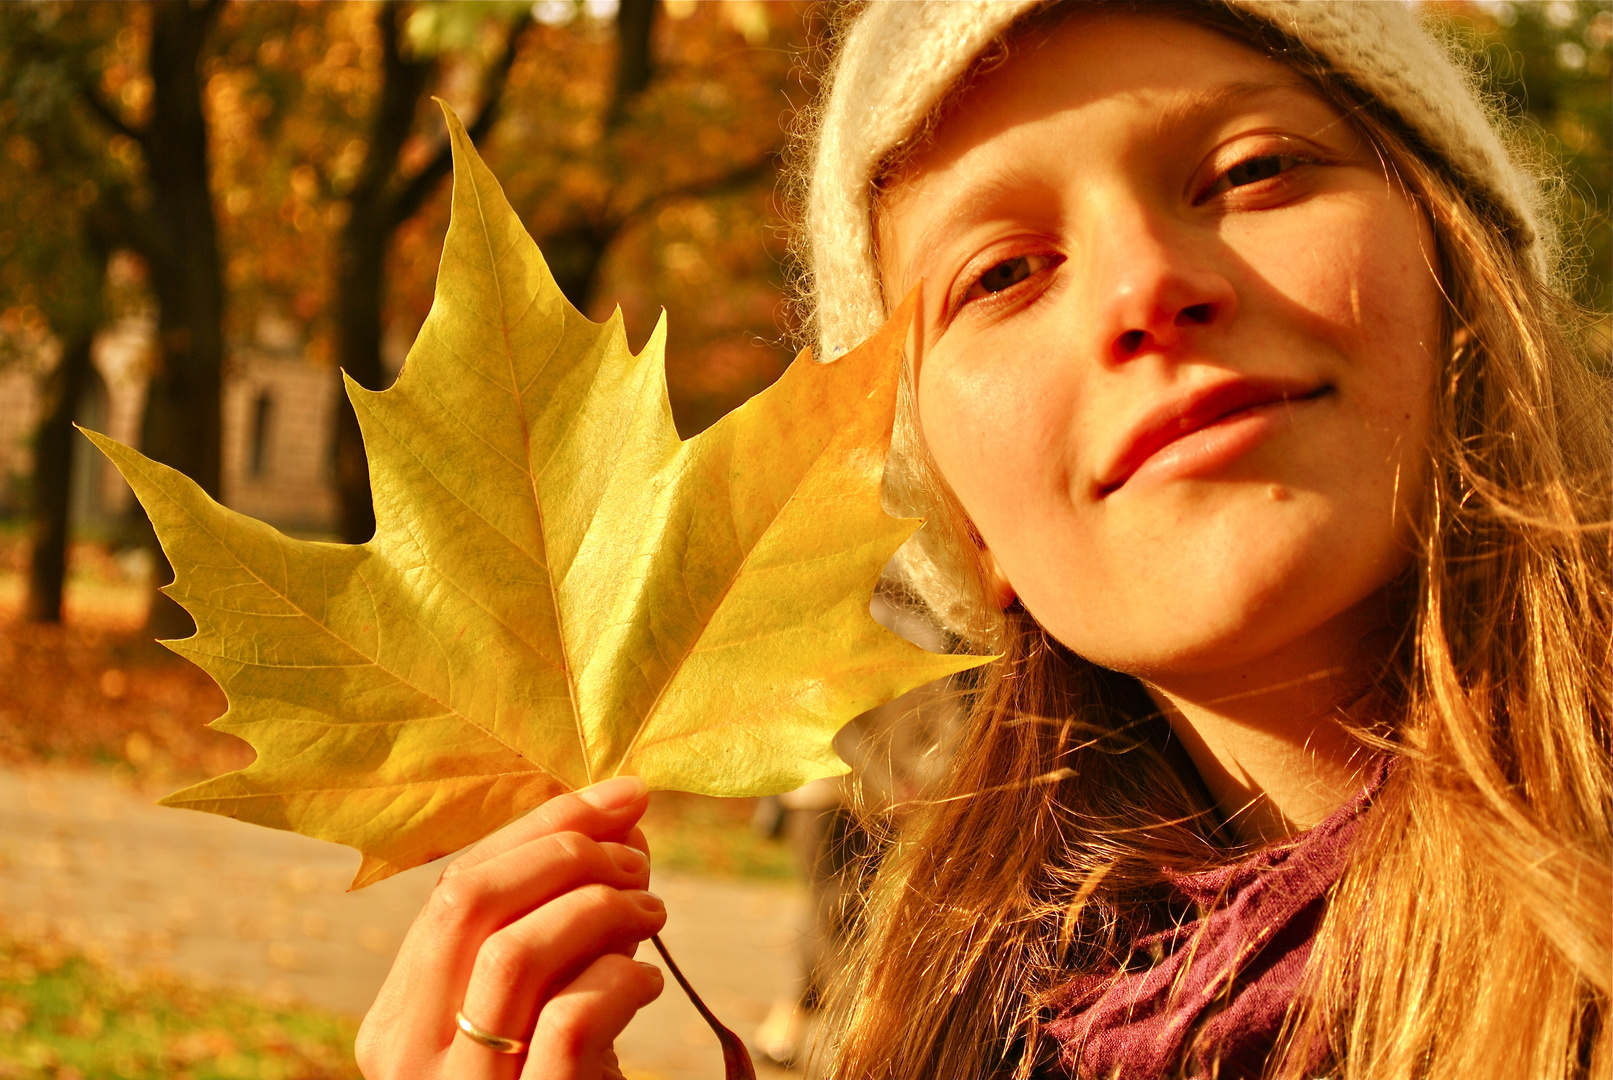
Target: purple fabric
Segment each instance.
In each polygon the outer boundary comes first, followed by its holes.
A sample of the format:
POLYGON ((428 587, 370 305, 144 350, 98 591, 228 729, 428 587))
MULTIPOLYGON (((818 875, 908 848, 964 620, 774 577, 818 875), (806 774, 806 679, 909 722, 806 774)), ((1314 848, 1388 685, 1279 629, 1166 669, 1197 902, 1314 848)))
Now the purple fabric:
MULTIPOLYGON (((1200 1033, 1204 1055, 1218 1060, 1222 1079, 1260 1075, 1302 977, 1329 890, 1342 871, 1349 846, 1386 771, 1380 765, 1367 788, 1313 828, 1289 842, 1260 851, 1231 866, 1194 874, 1166 873, 1177 890, 1202 908, 1217 904, 1206 916, 1137 940, 1133 954, 1159 958, 1147 969, 1081 975, 1062 990, 1048 1032, 1060 1045, 1060 1065, 1073 1076, 1148 1080, 1181 1074, 1187 1040, 1200 1033)), ((1191 1062, 1193 1080, 1211 1075, 1209 1061, 1191 1062)))

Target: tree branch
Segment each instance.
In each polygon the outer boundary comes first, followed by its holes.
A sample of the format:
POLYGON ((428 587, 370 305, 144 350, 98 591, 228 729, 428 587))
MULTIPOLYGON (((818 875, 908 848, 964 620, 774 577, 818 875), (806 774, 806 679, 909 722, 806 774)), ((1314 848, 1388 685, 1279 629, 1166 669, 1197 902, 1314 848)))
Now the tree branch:
MULTIPOLYGON (((483 95, 483 105, 476 119, 466 130, 472 144, 479 144, 488 133, 496 120, 508 82, 509 73, 519 52, 520 40, 531 23, 531 16, 529 12, 515 22, 510 29, 503 53, 487 73, 483 95)), ((387 228, 395 227, 410 218, 450 170, 452 164, 451 147, 445 139, 430 162, 406 182, 389 207, 385 222, 387 228)))
POLYGON ((86 231, 98 245, 109 253, 118 248, 126 248, 134 251, 150 264, 173 257, 171 239, 165 236, 148 211, 137 208, 125 183, 102 182, 97 200, 86 210, 86 231))
POLYGON ((617 61, 611 102, 607 110, 605 124, 607 129, 618 127, 625 120, 629 103, 648 87, 654 73, 652 42, 654 24, 659 8, 659 0, 624 0, 618 6, 616 22, 618 45, 617 61))
POLYGON ((707 197, 735 192, 742 189, 776 171, 779 153, 777 149, 770 149, 757 159, 738 165, 728 172, 665 189, 642 197, 624 211, 611 216, 607 228, 614 232, 627 222, 658 204, 675 199, 690 197, 707 197))
POLYGON ((403 9, 398 0, 387 0, 377 15, 377 24, 383 49, 383 74, 380 100, 372 125, 365 160, 347 196, 354 209, 356 219, 362 211, 372 213, 379 208, 378 219, 385 216, 383 193, 394 173, 400 151, 408 136, 422 93, 434 64, 404 56, 401 43, 403 9))
POLYGON ((568 299, 580 309, 585 309, 591 297, 599 265, 605 251, 629 221, 658 204, 676 198, 716 195, 741 189, 769 175, 776 167, 777 151, 770 151, 758 159, 738 166, 723 174, 664 189, 639 199, 627 208, 592 221, 585 217, 554 233, 548 234, 538 241, 550 262, 550 268, 568 299), (580 246, 587 254, 580 259, 575 257, 580 246))
POLYGON ((115 133, 131 139, 143 148, 147 148, 147 133, 133 127, 123 120, 103 97, 91 82, 85 81, 79 84, 79 95, 89 109, 98 119, 115 133))

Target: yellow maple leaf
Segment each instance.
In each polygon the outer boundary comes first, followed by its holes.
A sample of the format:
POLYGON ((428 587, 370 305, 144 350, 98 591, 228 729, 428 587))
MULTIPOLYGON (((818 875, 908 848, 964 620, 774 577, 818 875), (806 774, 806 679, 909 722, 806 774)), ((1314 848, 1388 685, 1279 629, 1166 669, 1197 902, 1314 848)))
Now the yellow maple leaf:
POLYGON ((376 394, 346 383, 363 432, 378 520, 374 539, 358 546, 298 541, 215 503, 187 478, 101 435, 89 435, 132 484, 177 572, 167 592, 195 618, 197 634, 168 645, 206 670, 226 690, 230 710, 213 725, 247 740, 259 754, 252 766, 172 794, 164 802, 348 844, 364 855, 354 888, 460 849, 555 794, 621 773, 638 773, 653 787, 732 797, 776 793, 846 770, 830 742, 847 719, 923 683, 982 663, 985 657, 932 655, 882 629, 868 612, 879 571, 919 523, 886 516, 878 500, 911 301, 867 344, 827 365, 801 355, 775 384, 696 438, 679 441, 664 386, 664 317, 642 353, 630 354, 619 317, 595 325, 568 304, 494 178, 449 111, 454 163, 452 214, 432 308, 394 388, 376 394))

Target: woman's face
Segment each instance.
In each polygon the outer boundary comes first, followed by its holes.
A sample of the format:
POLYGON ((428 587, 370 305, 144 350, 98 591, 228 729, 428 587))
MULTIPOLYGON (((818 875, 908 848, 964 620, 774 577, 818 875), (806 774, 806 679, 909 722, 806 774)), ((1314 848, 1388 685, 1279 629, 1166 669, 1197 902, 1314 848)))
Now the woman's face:
POLYGON ((1373 599, 1410 561, 1408 516, 1422 497, 1441 317, 1430 229, 1357 131, 1290 69, 1216 33, 1177 21, 1119 14, 1072 18, 1046 38, 1027 42, 972 89, 884 201, 879 221, 881 268, 892 298, 923 279, 923 312, 914 353, 920 422, 933 457, 1024 605, 1058 639, 1084 657, 1164 686, 1286 656, 1282 667, 1310 671, 1353 647, 1381 616, 1373 599))

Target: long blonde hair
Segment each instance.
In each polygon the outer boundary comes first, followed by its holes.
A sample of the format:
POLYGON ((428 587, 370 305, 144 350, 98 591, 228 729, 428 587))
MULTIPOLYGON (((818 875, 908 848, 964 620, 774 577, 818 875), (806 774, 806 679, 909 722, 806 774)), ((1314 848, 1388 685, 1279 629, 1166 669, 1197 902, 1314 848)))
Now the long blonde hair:
MULTIPOLYGON (((1419 151, 1415 138, 1271 29, 1196 9, 1189 16, 1299 68, 1352 117, 1432 224, 1448 311, 1433 457, 1399 651, 1379 682, 1393 725, 1358 737, 1397 759, 1332 894, 1305 980, 1266 1071, 1274 1079, 1313 1075, 1319 1056, 1340 1080, 1613 1077, 1613 853, 1610 761, 1610 402, 1607 381, 1581 361, 1580 316, 1519 254, 1506 219, 1419 151)), ((1081 972, 1114 969, 1142 930, 1178 918, 1160 869, 1217 865, 1239 854, 1216 830, 1211 802, 1138 683, 1073 656, 1017 608, 998 630, 1005 656, 982 680, 947 789, 905 823, 868 888, 859 935, 836 995, 827 1072, 845 1080, 1030 1076, 1052 1052, 1040 1029, 1059 985, 1081 972)), ((921 473, 953 520, 929 523, 967 542, 973 531, 938 477, 921 473)), ((1215 1069, 1212 1047, 1193 1047, 1181 1067, 1215 1069)))

